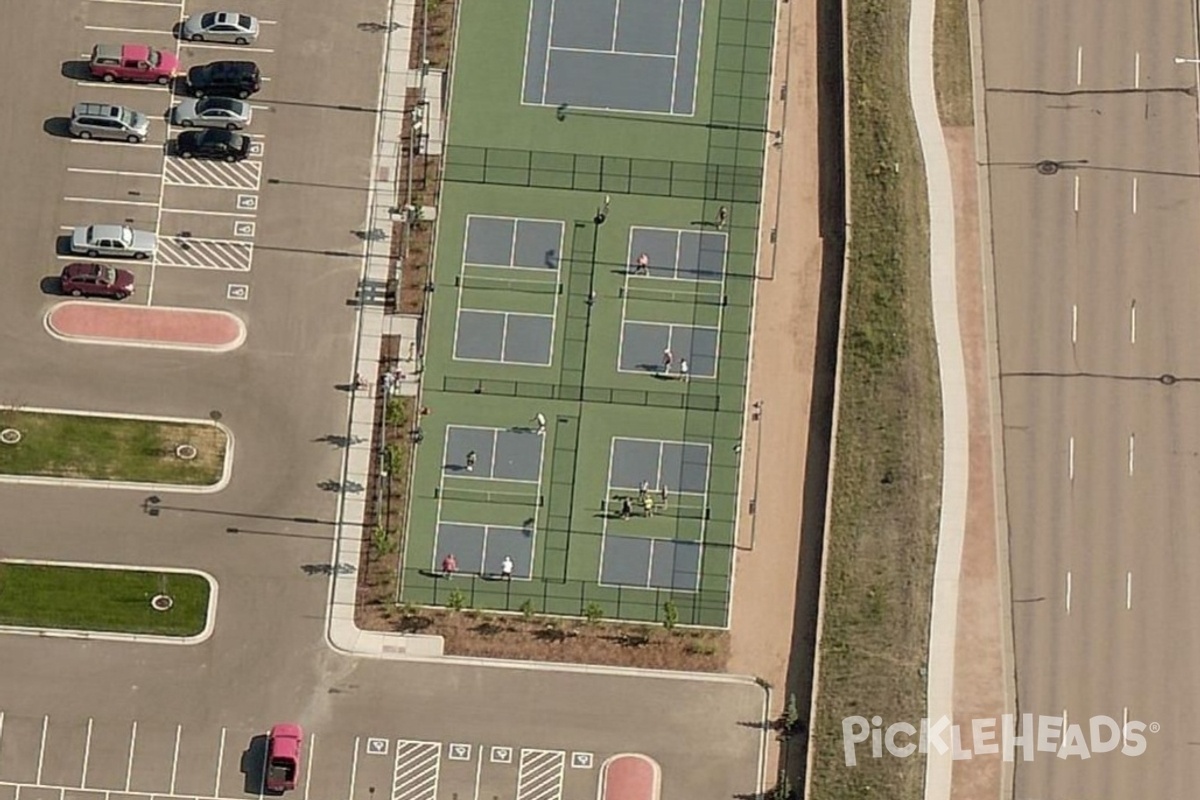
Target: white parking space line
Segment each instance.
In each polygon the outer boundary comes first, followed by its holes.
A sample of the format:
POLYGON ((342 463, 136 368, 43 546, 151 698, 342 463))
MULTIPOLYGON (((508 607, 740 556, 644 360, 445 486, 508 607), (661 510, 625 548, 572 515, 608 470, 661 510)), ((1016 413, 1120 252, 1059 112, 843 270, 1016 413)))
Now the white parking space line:
POLYGON ((1132 572, 1127 572, 1126 581, 1126 609, 1131 610, 1132 575, 1132 572))
POLYGON ((522 749, 520 759, 516 800, 561 800, 565 762, 565 751, 522 749))
POLYGON ((135 177, 160 178, 162 173, 156 172, 152 173, 144 172, 112 170, 104 169, 84 168, 68 167, 66 172, 71 173, 106 175, 127 177, 135 177))
POLYGON ((1077 52, 1077 60, 1076 69, 1077 85, 1081 85, 1082 81, 1083 57, 1083 47, 1079 45, 1077 52))
POLYGON ((311 776, 312 764, 314 759, 315 745, 315 734, 310 734, 308 748, 307 763, 305 772, 303 796, 304 800, 308 800, 309 796, 309 790, 311 783, 311 776))
POLYGON ((1131 477, 1134 471, 1135 435, 1131 433, 1129 437, 1128 460, 1128 472, 1131 477))
POLYGON ((1140 89, 1140 52, 1135 52, 1134 79, 1134 89, 1140 89))
POLYGON ((1074 198, 1073 202, 1074 206, 1074 211, 1078 214, 1080 207, 1080 176, 1076 175, 1074 178, 1074 198))
POLYGON ((255 218, 257 213, 249 212, 204 211, 202 210, 175 208, 163 207, 161 212, 166 213, 194 215, 245 218, 255 218))
POLYGON ((355 737, 354 750, 350 769, 349 784, 349 790, 346 798, 353 798, 356 783, 358 762, 361 742, 361 737, 355 737))
POLYGON ((1073 304, 1072 311, 1071 338, 1073 344, 1077 343, 1078 323, 1078 308, 1077 304, 1073 304))
POLYGON ((39 786, 42 782, 42 780, 48 724, 48 715, 44 715, 40 739, 36 775, 36 782, 39 786))
POLYGON ((220 792, 220 780, 223 763, 226 738, 226 727, 221 727, 220 737, 213 794, 214 797, 219 796, 220 792))
POLYGON ((1073 481, 1075 469, 1074 465, 1075 463, 1075 439, 1072 435, 1069 440, 1069 463, 1068 465, 1069 479, 1073 481))
POLYGON ((93 197, 65 196, 63 201, 74 202, 78 202, 93 203, 111 205, 122 205, 146 207, 154 207, 158 206, 158 202, 146 201, 138 201, 92 198, 93 197))
POLYGON ((140 6, 155 6, 179 8, 182 4, 178 2, 162 2, 159 0, 87 0, 90 2, 116 4, 122 4, 140 6))
POLYGON ((1138 212, 1138 178, 1135 176, 1132 180, 1132 212, 1135 216, 1138 212))
POLYGON ((72 138, 69 143, 77 145, 84 145, 134 148, 162 150, 163 145, 149 142, 137 143, 91 140, 72 138))
POLYGON ((76 81, 76 85, 81 87, 100 88, 118 89, 142 91, 151 91, 169 93, 167 87, 158 84, 148 85, 115 82, 93 81, 76 81))
POLYGON ((93 727, 93 718, 89 717, 86 730, 85 744, 84 748, 80 787, 81 789, 86 787, 87 776, 90 759, 90 750, 93 727))
POLYGON ((257 191, 261 183, 262 161, 248 160, 231 164, 221 161, 169 158, 164 163, 164 181, 166 186, 176 186, 227 189, 233 189, 245 191, 257 191))
POLYGON ((178 723, 176 733, 174 745, 170 781, 170 791, 171 796, 175 794, 178 765, 180 744, 182 725, 178 723))
POLYGON ((250 271, 253 253, 253 243, 246 241, 215 240, 190 237, 171 237, 160 235, 158 245, 156 265, 166 267, 213 269, 240 272, 250 271))
POLYGON ((436 800, 441 758, 442 744, 438 742, 430 742, 406 740, 397 740, 391 800, 436 800))
POLYGON ((132 770, 136 743, 137 725, 136 719, 132 724, 130 744, 129 748, 127 766, 125 785, 125 791, 128 792, 131 786, 132 770))
POLYGON ((174 37, 171 31, 158 29, 144 29, 124 27, 116 27, 89 25, 85 25, 85 30, 89 30, 105 32, 117 32, 144 35, 161 35, 174 37))
POLYGON ((187 41, 182 43, 183 48, 190 48, 233 51, 252 53, 265 53, 270 54, 275 52, 274 49, 232 44, 224 45, 226 44, 187 41))
POLYGON ((1067 570, 1066 577, 1066 592, 1065 597, 1066 611, 1069 616, 1071 607, 1071 600, 1072 578, 1071 572, 1067 570))
POLYGON ((1130 324, 1131 322, 1131 336, 1130 338, 1131 344, 1136 344, 1136 328, 1137 324, 1136 305, 1136 299, 1131 302, 1130 324))

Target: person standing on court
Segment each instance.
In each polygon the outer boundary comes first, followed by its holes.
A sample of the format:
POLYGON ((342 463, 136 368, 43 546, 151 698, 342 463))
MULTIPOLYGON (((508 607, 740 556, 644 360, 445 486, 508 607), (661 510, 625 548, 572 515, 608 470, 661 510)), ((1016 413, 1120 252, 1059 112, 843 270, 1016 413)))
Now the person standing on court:
POLYGON ((511 580, 513 575, 514 563, 509 555, 505 555, 501 564, 501 577, 507 580, 511 580))
POLYGON ((627 496, 622 498, 622 502, 620 514, 620 518, 623 520, 628 520, 632 514, 632 508, 629 497, 627 496))
POLYGON ((643 512, 645 517, 654 517, 654 499, 647 493, 642 500, 643 512))
POLYGON ((635 274, 648 275, 649 257, 644 251, 637 258, 635 264, 636 264, 634 272, 635 274))
POLYGON ((662 357, 662 373, 666 375, 670 375, 670 369, 673 359, 673 355, 669 347, 664 349, 662 357))
POLYGON ((681 359, 680 364, 680 376, 684 382, 689 382, 689 367, 687 359, 681 359))
POLYGON ((442 565, 442 571, 447 578, 452 578, 457 569, 457 563, 456 558, 453 553, 448 553, 443 560, 442 565))
POLYGON ((639 502, 644 502, 648 494, 649 490, 649 485, 648 481, 643 480, 640 485, 639 490, 639 502))
POLYGON ((666 510, 668 501, 669 493, 668 487, 665 483, 661 486, 660 493, 660 503, 664 511, 666 510))
POLYGON ((546 427, 546 419, 543 413, 539 412, 534 416, 533 421, 536 427, 536 433, 540 435, 545 433, 546 427))
POLYGON ((473 472, 477 459, 477 455, 476 451, 472 450, 468 452, 466 459, 466 470, 469 472, 473 472))

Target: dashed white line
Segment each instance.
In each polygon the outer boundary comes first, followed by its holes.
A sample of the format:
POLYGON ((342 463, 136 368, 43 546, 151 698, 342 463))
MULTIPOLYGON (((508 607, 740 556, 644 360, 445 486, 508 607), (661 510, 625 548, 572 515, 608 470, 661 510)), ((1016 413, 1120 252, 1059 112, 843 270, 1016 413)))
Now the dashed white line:
POLYGON ((47 733, 48 723, 48 715, 44 715, 41 732, 35 782, 40 785, 42 780, 47 733))
POLYGON ((1065 733, 1069 726, 1067 709, 1064 707, 1063 711, 1062 720, 1062 729, 1065 733))
POLYGON ((1130 476, 1132 476, 1134 469, 1134 459, 1135 435, 1131 433, 1129 437, 1128 460, 1128 471, 1130 476))
POLYGON ((87 724, 81 776, 80 789, 86 788, 86 783, 90 757, 90 748, 93 726, 93 718, 89 718, 87 724))
POLYGON ((1077 85, 1082 85, 1083 53, 1083 47, 1079 45, 1077 52, 1076 74, 1077 80, 1077 85))
POLYGON ((178 723, 175 737, 170 781, 170 794, 174 796, 175 792, 179 755, 182 726, 178 723))
POLYGON ((1066 589, 1065 598, 1066 612, 1069 616, 1071 609, 1071 601, 1072 579, 1071 571, 1067 571, 1066 576, 1066 589))
POLYGON ((1075 470, 1075 439, 1072 435, 1069 439, 1068 469, 1069 479, 1073 481, 1075 470))
POLYGON ((137 728, 137 720, 132 722, 131 737, 128 755, 127 768, 125 784, 125 791, 128 792, 131 786, 133 760, 135 751, 137 728))
POLYGON ((1131 610, 1132 576, 1131 571, 1127 572, 1126 587, 1126 610, 1131 610))
POLYGON ((1123 738, 1127 738, 1128 732, 1128 708, 1124 706, 1123 710, 1123 714, 1122 733, 1123 738))
POLYGON ((1080 175, 1074 175, 1074 194, 1073 198, 1074 210, 1077 214, 1079 212, 1080 204, 1080 175))
POLYGON ((1138 212, 1138 178, 1135 176, 1132 180, 1132 212, 1135 216, 1138 212))

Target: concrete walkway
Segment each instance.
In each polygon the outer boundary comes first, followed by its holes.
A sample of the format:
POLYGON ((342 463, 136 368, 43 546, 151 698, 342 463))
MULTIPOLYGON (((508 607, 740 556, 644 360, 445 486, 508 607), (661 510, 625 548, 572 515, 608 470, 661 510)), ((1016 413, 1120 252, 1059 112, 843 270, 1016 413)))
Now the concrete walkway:
MULTIPOLYGON (((929 209, 931 289, 942 398, 943 430, 942 499, 930 626, 926 717, 933 723, 943 717, 953 719, 954 668, 960 576, 966 515, 969 461, 967 396, 957 299, 954 201, 949 160, 938 111, 933 64, 935 0, 911 0, 909 39, 909 90, 925 165, 929 209)), ((926 760, 925 800, 949 800, 953 763, 950 752, 942 753, 931 747, 926 760)))

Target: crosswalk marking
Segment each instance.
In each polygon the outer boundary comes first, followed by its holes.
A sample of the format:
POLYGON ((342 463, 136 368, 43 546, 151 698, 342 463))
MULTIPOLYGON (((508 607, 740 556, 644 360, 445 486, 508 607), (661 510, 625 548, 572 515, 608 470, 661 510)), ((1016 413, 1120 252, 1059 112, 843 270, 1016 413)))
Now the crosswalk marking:
POLYGON ((156 259, 156 266, 211 269, 245 272, 250 271, 253 254, 253 242, 245 241, 208 239, 192 237, 159 237, 156 259))
POLYGON ((398 740, 396 744, 396 752, 391 800, 436 800, 438 780, 440 769, 442 743, 410 740, 398 740))
POLYGON ((556 750, 521 749, 516 800, 561 800, 565 759, 565 752, 556 750))
POLYGON ((257 191, 261 183, 262 161, 252 159, 234 163, 201 159, 166 158, 164 166, 163 179, 166 186, 176 186, 257 191))

